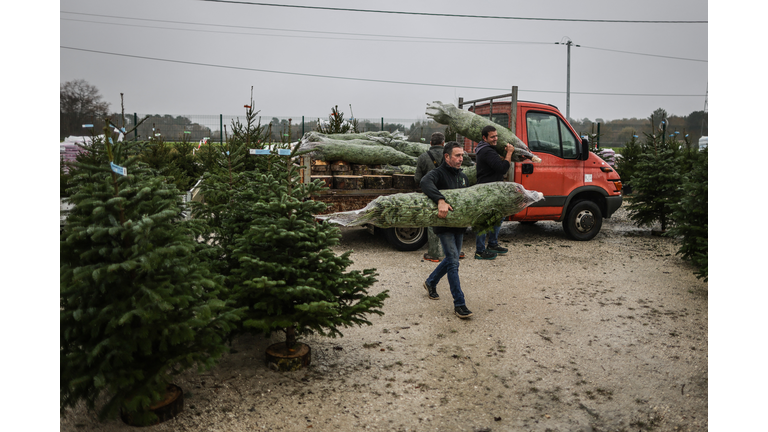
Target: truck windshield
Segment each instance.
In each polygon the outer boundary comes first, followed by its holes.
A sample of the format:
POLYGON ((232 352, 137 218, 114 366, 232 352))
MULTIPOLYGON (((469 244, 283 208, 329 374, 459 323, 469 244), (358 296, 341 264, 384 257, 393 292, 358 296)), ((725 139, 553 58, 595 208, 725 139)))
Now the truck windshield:
POLYGON ((527 127, 528 145, 531 150, 534 151, 552 154, 558 157, 572 159, 578 155, 578 146, 576 138, 565 123, 558 117, 549 113, 529 112, 526 117, 527 127))

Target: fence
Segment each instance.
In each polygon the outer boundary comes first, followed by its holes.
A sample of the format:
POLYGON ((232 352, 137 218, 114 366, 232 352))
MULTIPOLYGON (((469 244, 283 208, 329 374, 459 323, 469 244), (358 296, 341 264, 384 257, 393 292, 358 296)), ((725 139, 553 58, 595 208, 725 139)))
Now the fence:
MULTIPOLYGON (((115 114, 108 116, 110 123, 129 131, 140 121, 140 126, 128 135, 126 139, 146 140, 152 137, 161 137, 167 141, 191 141, 196 142, 206 138, 213 142, 224 143, 231 134, 234 122, 246 123, 245 116, 229 115, 149 115, 137 113, 126 114, 124 122, 121 115, 115 114)), ((370 119, 356 119, 359 132, 376 131, 401 131, 412 141, 428 141, 433 132, 445 132, 446 126, 427 119, 402 119, 381 117, 370 119)), ((282 117, 259 115, 256 123, 264 126, 266 130, 271 131, 271 140, 278 142, 283 140, 296 141, 305 133, 316 129, 319 119, 326 120, 326 117, 312 117, 302 116, 282 117)), ((64 140, 67 136, 86 136, 102 134, 105 122, 103 117, 97 117, 93 115, 76 116, 61 114, 60 139, 64 140)))

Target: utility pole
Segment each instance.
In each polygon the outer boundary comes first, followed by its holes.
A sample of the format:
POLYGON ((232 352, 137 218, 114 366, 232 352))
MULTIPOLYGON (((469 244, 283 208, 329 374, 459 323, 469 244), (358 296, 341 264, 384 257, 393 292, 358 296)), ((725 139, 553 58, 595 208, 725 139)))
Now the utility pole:
POLYGON ((567 86, 566 109, 566 119, 570 122, 570 76, 571 54, 571 46, 579 47, 580 45, 573 44, 572 40, 566 36, 559 42, 554 43, 557 44, 563 44, 567 46, 567 86), (567 39, 567 41, 563 43, 563 39, 567 39))
POLYGON ((700 136, 703 136, 703 132, 705 121, 706 116, 708 111, 708 84, 707 82, 707 87, 704 105, 704 114, 702 119, 702 123, 700 136))

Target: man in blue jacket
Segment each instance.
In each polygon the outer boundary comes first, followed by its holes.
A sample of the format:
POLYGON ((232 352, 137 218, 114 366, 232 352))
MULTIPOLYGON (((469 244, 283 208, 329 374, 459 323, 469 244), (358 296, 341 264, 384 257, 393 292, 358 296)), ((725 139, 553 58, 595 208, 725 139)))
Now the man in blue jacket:
MULTIPOLYGON (((509 171, 511 164, 511 158, 514 151, 514 146, 510 144, 506 144, 506 155, 504 159, 501 158, 495 148, 498 138, 498 133, 495 127, 488 125, 481 130, 482 140, 478 145, 476 149, 477 184, 488 183, 502 181, 505 174, 509 171)), ((508 249, 499 245, 498 241, 498 237, 503 219, 489 233, 476 235, 476 248, 475 259, 493 260, 498 255, 502 255, 507 253, 508 249), (484 246, 488 237, 488 247, 484 246)))
MULTIPOLYGON (((439 296, 436 291, 436 286, 446 274, 453 300, 455 314, 460 318, 465 319, 471 317, 472 313, 466 306, 464 295, 461 289, 458 271, 459 265, 459 257, 466 228, 442 227, 435 226, 433 230, 440 240, 445 257, 437 266, 423 284, 431 300, 438 300, 439 296)), ((437 204, 438 210, 438 218, 444 219, 453 208, 440 190, 464 188, 469 187, 469 181, 466 175, 461 170, 464 151, 457 142, 452 141, 445 144, 443 151, 444 162, 438 167, 430 171, 422 178, 420 185, 423 193, 437 204)))

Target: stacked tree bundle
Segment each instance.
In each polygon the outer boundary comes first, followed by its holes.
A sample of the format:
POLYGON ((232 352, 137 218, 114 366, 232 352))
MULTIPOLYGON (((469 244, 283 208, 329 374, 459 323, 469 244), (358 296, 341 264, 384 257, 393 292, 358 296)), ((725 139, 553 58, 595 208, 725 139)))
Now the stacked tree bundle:
MULTIPOLYGON (((384 131, 376 132, 341 134, 324 134, 312 131, 305 134, 299 142, 299 151, 309 151, 312 158, 312 175, 336 188, 351 189, 361 189, 362 185, 367 189, 383 189, 390 188, 411 190, 418 187, 413 180, 418 157, 429 149, 430 145, 405 141, 405 136, 398 131, 392 133, 384 131), (325 165, 339 163, 349 164, 354 168, 349 172, 342 173, 321 168, 325 165), (338 176, 345 176, 344 180, 335 180, 338 176), (367 178, 374 175, 378 178, 367 178), (391 179, 382 177, 391 176, 391 179)), ((462 164, 471 180, 475 178, 473 163, 467 156, 462 164)))
POLYGON ((437 205, 423 193, 403 193, 378 197, 361 210, 335 213, 317 217, 344 226, 359 226, 365 224, 372 224, 380 228, 441 226, 452 227, 473 227, 478 233, 487 232, 504 217, 515 214, 545 197, 539 192, 526 190, 522 185, 511 182, 497 182, 477 185, 467 188, 440 191, 453 209, 444 219, 438 218, 437 205))
POLYGON ((383 131, 379 132, 348 134, 324 134, 317 132, 305 133, 299 144, 299 151, 311 151, 313 179, 321 179, 334 189, 356 190, 363 189, 388 189, 395 188, 414 190, 413 176, 418 155, 427 150, 428 146, 403 140, 404 136, 399 132, 392 133, 383 131), (410 176, 410 181, 401 179, 410 176), (392 176, 398 175, 397 182, 392 176), (382 170, 382 165, 390 168, 382 170))
POLYGON ((542 160, 531 153, 527 145, 508 129, 493 122, 486 118, 468 111, 459 109, 455 106, 451 104, 445 104, 436 100, 432 105, 428 105, 426 114, 438 123, 448 125, 451 129, 464 136, 474 141, 478 142, 482 140, 482 129, 486 126, 491 125, 495 127, 498 133, 498 140, 495 148, 500 155, 504 157, 506 153, 506 144, 512 144, 515 148, 512 158, 512 162, 521 162, 528 159, 538 163, 542 160))

